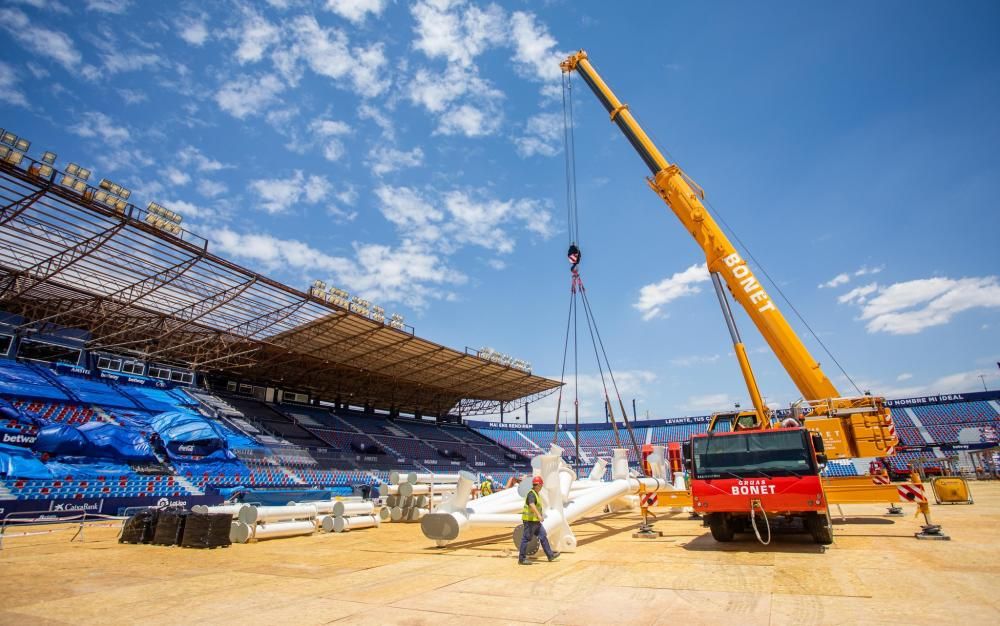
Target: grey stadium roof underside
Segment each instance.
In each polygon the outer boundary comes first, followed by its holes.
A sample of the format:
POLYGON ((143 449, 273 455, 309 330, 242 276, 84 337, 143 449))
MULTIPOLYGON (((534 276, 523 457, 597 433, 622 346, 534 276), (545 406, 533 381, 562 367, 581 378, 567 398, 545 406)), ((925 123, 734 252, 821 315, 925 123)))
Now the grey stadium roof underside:
POLYGON ((81 192, 60 185, 61 172, 42 177, 28 172, 34 162, 26 157, 20 167, 0 162, 0 309, 26 317, 25 331, 46 323, 88 331, 87 349, 139 354, 151 361, 182 364, 205 373, 225 375, 356 404, 438 415, 459 406, 463 415, 494 413, 501 402, 508 411, 558 388, 558 382, 451 349, 326 302, 209 253, 206 240, 184 230, 172 235, 147 222, 148 211, 130 204, 121 212, 93 200, 94 187, 81 192))

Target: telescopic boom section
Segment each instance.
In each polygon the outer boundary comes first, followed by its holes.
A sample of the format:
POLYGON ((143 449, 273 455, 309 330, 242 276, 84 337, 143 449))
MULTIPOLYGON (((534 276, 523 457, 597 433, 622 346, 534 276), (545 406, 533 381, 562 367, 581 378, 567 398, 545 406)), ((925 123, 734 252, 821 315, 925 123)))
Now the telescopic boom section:
MULTIPOLYGON (((878 455, 890 454, 896 442, 889 415, 881 398, 841 398, 838 391, 821 369, 758 280, 703 204, 704 192, 678 166, 667 161, 638 123, 628 107, 618 99, 591 64, 585 51, 581 50, 560 63, 564 73, 576 71, 591 89, 652 173, 647 183, 667 204, 705 253, 709 272, 721 274, 733 296, 746 311, 809 405, 808 414, 825 417, 854 415, 873 432, 845 434, 845 439, 872 439, 872 446, 848 445, 854 449, 877 450, 878 455)), ((853 431, 857 428, 848 427, 843 430, 853 431)), ((840 441, 841 446, 847 445, 848 441, 840 441)))
POLYGON ((838 397, 839 393, 820 368, 765 290, 702 203, 703 193, 682 171, 678 166, 667 161, 640 126, 626 105, 619 100, 594 69, 585 52, 581 50, 562 63, 563 71, 575 70, 593 91, 653 174, 650 185, 665 201, 705 253, 709 272, 717 272, 722 276, 734 297, 745 309, 804 397, 809 400, 838 397))

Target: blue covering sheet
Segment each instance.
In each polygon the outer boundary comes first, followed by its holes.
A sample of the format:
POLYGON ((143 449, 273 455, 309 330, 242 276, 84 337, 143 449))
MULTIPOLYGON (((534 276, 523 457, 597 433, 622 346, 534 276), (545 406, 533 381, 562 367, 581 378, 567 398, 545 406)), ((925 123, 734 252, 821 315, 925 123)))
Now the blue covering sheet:
POLYGON ((47 379, 31 367, 23 363, 8 359, 0 359, 0 390, 7 395, 28 398, 65 401, 68 399, 65 393, 56 387, 47 379))
POLYGON ((59 377, 59 382, 69 389, 83 402, 107 407, 136 408, 136 404, 105 382, 98 380, 84 378, 72 375, 64 375, 59 377))
POLYGON ((156 461, 150 445, 139 431, 112 424, 99 422, 90 422, 78 427, 66 424, 52 424, 43 428, 34 444, 35 451, 47 453, 53 456, 69 456, 92 457, 123 462, 147 462, 156 461))
POLYGON ((198 414, 183 412, 167 412, 156 416, 151 422, 151 426, 159 436, 171 457, 185 458, 190 456, 211 457, 221 460, 228 457, 227 443, 223 429, 216 423, 198 414))
POLYGON ((0 444, 0 476, 11 478, 38 479, 47 479, 52 477, 51 471, 27 449, 10 445, 0 444))

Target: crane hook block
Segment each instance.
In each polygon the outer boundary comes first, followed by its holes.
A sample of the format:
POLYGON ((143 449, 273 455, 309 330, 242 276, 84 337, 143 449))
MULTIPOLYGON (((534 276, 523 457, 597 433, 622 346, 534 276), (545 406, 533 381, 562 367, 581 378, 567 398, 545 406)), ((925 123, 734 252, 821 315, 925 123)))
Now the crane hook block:
POLYGON ((582 257, 582 253, 575 243, 570 245, 567 253, 567 257, 572 266, 570 270, 575 270, 580 261, 582 257))

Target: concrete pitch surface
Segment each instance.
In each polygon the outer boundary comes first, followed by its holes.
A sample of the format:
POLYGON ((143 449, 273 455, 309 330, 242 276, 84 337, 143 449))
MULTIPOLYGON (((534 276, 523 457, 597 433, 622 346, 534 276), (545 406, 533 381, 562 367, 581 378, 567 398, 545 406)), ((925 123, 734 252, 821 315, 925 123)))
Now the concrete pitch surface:
POLYGON ((935 519, 953 539, 948 542, 918 541, 912 537, 919 525, 908 505, 906 518, 884 518, 882 506, 844 506, 849 520, 835 519, 836 544, 823 552, 804 535, 779 536, 767 549, 748 539, 721 546, 700 523, 662 511, 656 526, 665 536, 654 540, 631 539, 637 516, 622 514, 591 518, 574 526, 581 548, 555 562, 518 567, 508 532, 473 531, 448 549, 434 549, 415 524, 387 524, 378 529, 277 540, 213 550, 117 545, 115 528, 88 528, 83 542, 69 543, 73 531, 6 539, 0 555, 0 624, 234 623, 239 624, 522 624, 781 624, 1000 624, 1000 483, 973 483, 974 506, 933 506, 935 519))

